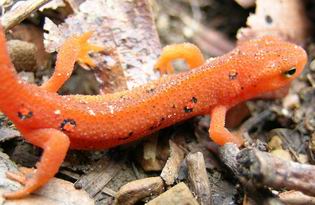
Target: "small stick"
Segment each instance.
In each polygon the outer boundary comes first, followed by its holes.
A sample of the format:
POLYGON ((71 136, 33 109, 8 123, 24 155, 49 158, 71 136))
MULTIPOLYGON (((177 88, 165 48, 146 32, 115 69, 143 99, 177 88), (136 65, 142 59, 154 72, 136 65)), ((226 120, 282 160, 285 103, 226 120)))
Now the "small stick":
POLYGON ((264 187, 258 187, 251 181, 242 176, 240 172, 240 167, 237 160, 237 157, 240 152, 240 151, 236 145, 234 144, 227 143, 219 149, 219 156, 223 163, 231 170, 235 177, 237 177, 240 183, 244 188, 249 197, 253 199, 255 202, 259 202, 258 204, 270 205, 273 204, 282 204, 280 200, 271 193, 270 190, 264 187))
POLYGON ((210 185, 206 169, 203 155, 201 152, 193 153, 188 154, 187 159, 186 157, 188 170, 189 175, 189 179, 192 186, 194 192, 197 196, 197 199, 201 205, 210 205, 212 201, 211 196, 210 189, 210 185))
POLYGON ((285 188, 289 190, 297 190, 309 195, 315 196, 315 166, 310 165, 306 164, 302 164, 286 160, 281 159, 274 156, 269 153, 259 151, 255 149, 249 149, 249 148, 241 151, 237 156, 237 160, 239 163, 239 169, 241 174, 255 183, 268 186, 276 189, 280 189, 285 188))
POLYGON ((50 1, 51 0, 29 0, 22 3, 19 3, 20 5, 4 14, 1 19, 1 23, 5 31, 9 30, 10 29, 18 24, 28 17, 29 15, 38 9, 42 6, 50 1))

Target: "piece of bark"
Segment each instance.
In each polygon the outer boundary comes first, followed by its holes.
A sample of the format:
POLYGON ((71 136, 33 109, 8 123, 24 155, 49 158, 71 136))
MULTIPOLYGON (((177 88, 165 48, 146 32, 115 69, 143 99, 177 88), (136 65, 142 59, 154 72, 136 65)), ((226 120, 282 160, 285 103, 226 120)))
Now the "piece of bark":
POLYGON ((120 188, 116 195, 115 203, 113 204, 118 205, 131 205, 144 198, 149 196, 153 196, 161 194, 164 190, 164 185, 163 180, 159 177, 151 177, 149 178, 145 178, 138 180, 133 181, 126 184, 120 188))
POLYGON ((160 175, 164 181, 166 185, 172 185, 175 181, 175 180, 178 176, 178 174, 182 160, 184 159, 184 151, 175 143, 171 140, 169 140, 170 148, 170 156, 165 165, 160 175))
POLYGON ((196 153, 189 153, 186 159, 187 163, 189 180, 192 187, 193 191, 197 197, 197 199, 201 205, 208 205, 212 204, 209 181, 206 169, 203 155, 200 151, 196 153))
POLYGON ((246 178, 251 180, 254 184, 272 187, 272 188, 279 189, 285 188, 291 190, 296 190, 315 197, 315 166, 307 164, 302 164, 290 161, 280 159, 276 157, 269 153, 263 152, 253 149, 244 149, 238 154, 237 159, 239 166, 240 173, 246 178))
POLYGON ((187 186, 182 182, 160 195, 154 199, 147 203, 147 205, 194 205, 198 205, 198 203, 187 186))
POLYGON ((256 0, 256 9, 255 14, 250 15, 247 20, 247 28, 241 28, 237 35, 238 40, 245 40, 265 35, 275 35, 302 45, 306 42, 305 41, 309 35, 309 22, 304 9, 304 2, 299 0, 292 0, 288 1, 278 0, 256 0))
POLYGON ((83 176, 77 181, 75 183, 75 187, 84 189, 88 192, 90 196, 94 198, 95 196, 99 194, 106 185, 121 169, 122 163, 122 159, 121 161, 117 161, 113 160, 108 157, 106 157, 98 161, 91 166, 91 171, 87 174, 83 176))

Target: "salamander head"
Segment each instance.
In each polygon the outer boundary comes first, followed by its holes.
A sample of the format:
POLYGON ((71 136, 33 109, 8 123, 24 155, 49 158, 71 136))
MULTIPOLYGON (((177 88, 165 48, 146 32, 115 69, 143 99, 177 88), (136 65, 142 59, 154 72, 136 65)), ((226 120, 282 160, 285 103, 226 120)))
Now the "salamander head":
POLYGON ((307 60, 306 52, 300 47, 294 44, 269 36, 267 36, 262 38, 245 42, 238 47, 237 51, 242 53, 242 54, 248 61, 242 65, 239 65, 240 79, 239 77, 240 83, 243 87, 244 91, 254 96, 248 96, 252 97, 280 89, 289 85, 291 81, 298 77, 303 70, 307 60))

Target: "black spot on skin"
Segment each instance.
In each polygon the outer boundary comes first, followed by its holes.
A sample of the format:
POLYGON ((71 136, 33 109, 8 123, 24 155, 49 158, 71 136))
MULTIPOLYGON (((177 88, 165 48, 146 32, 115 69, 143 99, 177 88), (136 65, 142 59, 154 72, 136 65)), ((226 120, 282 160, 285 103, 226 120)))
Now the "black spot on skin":
POLYGON ((187 113, 191 113, 193 110, 194 109, 186 106, 184 108, 184 112, 187 113))
POLYGON ((73 131, 74 128, 76 128, 76 123, 74 119, 65 119, 60 125, 60 129, 63 131, 69 131, 69 132, 73 131))
POLYGON ((126 64, 126 68, 129 69, 133 68, 133 66, 129 64, 126 64))
POLYGON ((239 74, 235 71, 230 71, 229 74, 228 78, 229 76, 229 80, 233 80, 237 79, 237 76, 239 74))
POLYGON ((18 112, 18 116, 21 120, 25 120, 31 118, 33 116, 33 112, 31 111, 30 111, 26 113, 18 112))
POLYGON ((117 138, 120 140, 126 140, 130 138, 129 136, 125 137, 117 138))
POLYGON ((172 108, 174 108, 175 110, 176 107, 175 103, 174 105, 173 103, 172 108))
POLYGON ((272 17, 270 15, 266 15, 265 17, 265 21, 269 24, 271 24, 273 21, 272 17))
POLYGON ((120 140, 126 140, 130 138, 133 134, 133 132, 129 132, 128 135, 129 136, 117 138, 120 140))
POLYGON ((155 126, 152 126, 148 129, 151 130, 152 130, 156 128, 155 126))
POLYGON ((244 90, 244 88, 245 87, 241 86, 241 90, 244 90))
POLYGON ((196 97, 192 97, 191 102, 193 103, 197 103, 197 101, 198 101, 196 97))
POLYGON ((151 88, 145 91, 148 93, 153 93, 155 90, 155 88, 151 88))
POLYGON ((165 120, 165 118, 163 116, 160 120, 161 122, 165 120))

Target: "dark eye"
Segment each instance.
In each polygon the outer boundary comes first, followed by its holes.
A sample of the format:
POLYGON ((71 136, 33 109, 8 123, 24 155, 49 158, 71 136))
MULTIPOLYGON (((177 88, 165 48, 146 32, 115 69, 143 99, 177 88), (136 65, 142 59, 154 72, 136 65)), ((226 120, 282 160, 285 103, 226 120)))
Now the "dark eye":
POLYGON ((284 76, 288 78, 292 77, 296 72, 296 67, 291 67, 290 69, 284 72, 284 76))

